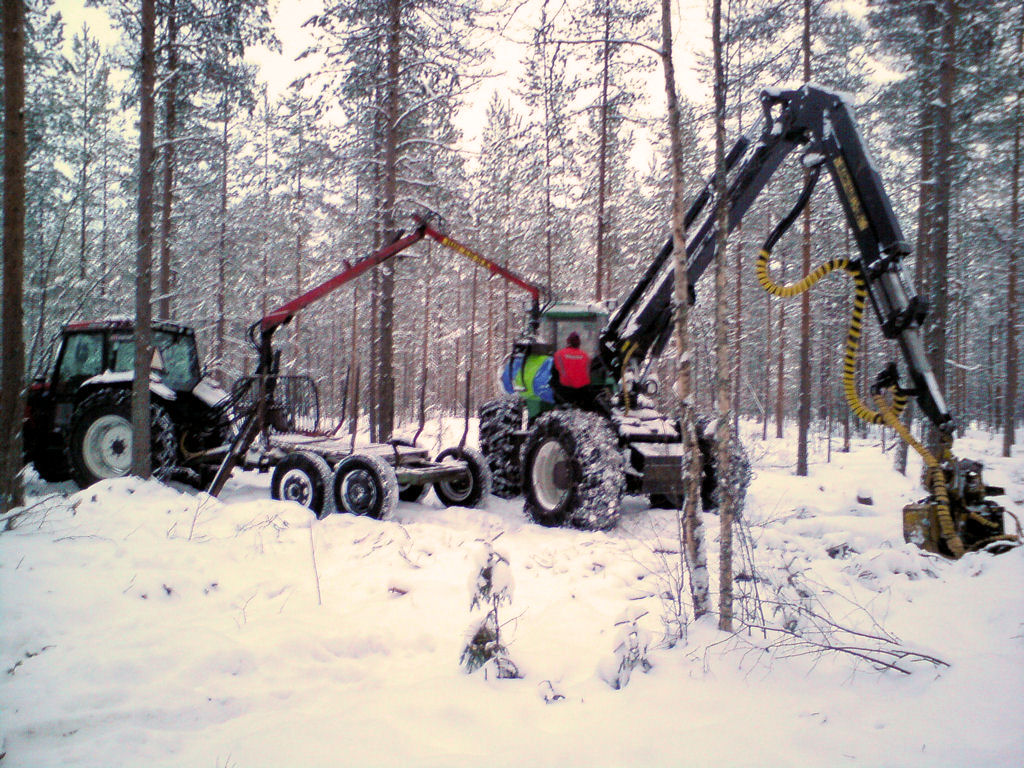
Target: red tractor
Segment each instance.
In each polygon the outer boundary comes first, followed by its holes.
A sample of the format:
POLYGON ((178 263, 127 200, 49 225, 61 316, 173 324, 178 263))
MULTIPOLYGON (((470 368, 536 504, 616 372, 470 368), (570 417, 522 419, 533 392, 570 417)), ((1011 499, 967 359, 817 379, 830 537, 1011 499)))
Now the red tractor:
MULTIPOLYGON (((47 481, 75 480, 82 488, 99 480, 127 474, 131 461, 131 394, 135 349, 133 321, 124 317, 92 322, 68 323, 61 331, 57 351, 48 375, 36 379, 29 389, 24 430, 25 462, 32 462, 40 476, 47 481)), ((194 331, 182 325, 158 321, 152 325, 154 355, 151 394, 152 461, 155 475, 203 485, 217 465, 217 459, 207 453, 228 441, 230 426, 226 392, 203 378, 194 331)))

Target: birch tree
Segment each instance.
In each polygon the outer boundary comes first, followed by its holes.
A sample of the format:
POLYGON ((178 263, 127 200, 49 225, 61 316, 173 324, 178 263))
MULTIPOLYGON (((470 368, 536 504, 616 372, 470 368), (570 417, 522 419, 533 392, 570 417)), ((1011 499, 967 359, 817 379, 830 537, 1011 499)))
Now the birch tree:
POLYGON ((671 0, 661 0, 661 55, 666 93, 672 191, 672 229, 674 277, 674 320, 677 360, 676 393, 679 401, 680 423, 687 461, 683 471, 684 499, 680 522, 680 544, 687 562, 695 618, 699 618, 710 610, 709 584, 703 526, 700 515, 701 459, 696 429, 691 367, 691 343, 688 318, 689 292, 686 259, 683 153, 680 124, 680 114, 672 50, 671 0))

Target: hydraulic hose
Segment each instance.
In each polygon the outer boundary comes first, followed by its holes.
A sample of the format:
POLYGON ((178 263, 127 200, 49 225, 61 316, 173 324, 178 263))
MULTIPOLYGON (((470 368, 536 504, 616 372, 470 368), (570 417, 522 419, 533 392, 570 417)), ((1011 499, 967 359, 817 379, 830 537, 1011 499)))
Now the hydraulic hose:
MULTIPOLYGON (((842 379, 844 395, 849 406, 857 417, 874 424, 882 424, 884 420, 882 415, 865 404, 857 392, 855 375, 857 357, 862 333, 864 309, 868 294, 867 284, 859 268, 851 264, 846 257, 835 258, 823 263, 801 280, 788 284, 775 283, 768 272, 768 262, 771 254, 767 247, 762 247, 755 268, 757 278, 762 288, 772 295, 783 298, 790 298, 806 292, 827 275, 840 269, 851 275, 855 283, 855 296, 846 338, 842 379)), ((894 395, 893 410, 898 417, 906 407, 908 400, 906 393, 898 392, 894 395)))
POLYGON ((919 442, 899 419, 894 408, 890 408, 885 399, 884 392, 879 391, 873 397, 885 424, 889 426, 900 435, 902 439, 920 455, 927 468, 929 485, 935 499, 936 517, 939 525, 940 533, 953 556, 959 559, 965 552, 965 547, 957 532, 951 515, 949 498, 944 471, 938 459, 919 442))
MULTIPOLYGON (((834 258, 820 265, 799 281, 788 284, 775 283, 768 272, 768 264, 772 251, 779 240, 795 221, 809 201, 820 174, 820 164, 809 173, 797 201, 767 237, 760 251, 755 267, 756 276, 762 288, 770 294, 782 298, 791 298, 809 290, 828 274, 841 269, 851 275, 855 283, 855 297, 846 339, 842 380, 845 399, 855 415, 865 421, 875 424, 883 423, 882 415, 865 404, 857 392, 855 377, 857 356, 862 332, 864 308, 868 295, 868 287, 861 270, 846 257, 834 258)), ((907 395, 898 391, 894 397, 893 410, 898 417, 906 407, 907 395)))

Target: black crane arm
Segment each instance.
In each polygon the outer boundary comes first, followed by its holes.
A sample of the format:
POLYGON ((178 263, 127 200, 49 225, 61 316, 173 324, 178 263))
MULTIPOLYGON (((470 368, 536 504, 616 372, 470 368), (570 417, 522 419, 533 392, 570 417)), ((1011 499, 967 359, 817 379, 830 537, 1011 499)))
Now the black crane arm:
MULTIPOLYGON (((810 84, 795 90, 764 90, 760 96, 764 119, 757 141, 742 137, 726 157, 728 209, 728 228, 735 228, 791 151, 801 146, 804 167, 828 169, 856 242, 860 257, 852 262, 864 277, 871 302, 886 338, 897 339, 914 385, 907 393, 915 395, 924 412, 940 430, 951 431, 953 421, 923 347, 922 328, 926 307, 904 280, 901 262, 910 253, 890 201, 855 124, 849 107, 841 95, 810 84)), ((600 356, 607 369, 618 379, 627 360, 659 355, 671 334, 674 284, 671 238, 601 332, 600 356)), ((691 290, 715 257, 715 178, 710 179, 686 214, 688 278, 691 290), (691 226, 701 217, 698 227, 691 226)))

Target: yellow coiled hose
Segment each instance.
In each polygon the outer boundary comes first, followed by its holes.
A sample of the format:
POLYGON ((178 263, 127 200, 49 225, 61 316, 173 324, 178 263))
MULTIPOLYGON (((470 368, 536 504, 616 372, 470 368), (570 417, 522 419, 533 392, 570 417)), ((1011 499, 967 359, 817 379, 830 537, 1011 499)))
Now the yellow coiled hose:
POLYGON ((920 455, 928 471, 928 483, 935 500, 935 511, 941 535, 955 558, 961 557, 965 552, 965 547, 956 531, 950 510, 949 496, 944 471, 938 459, 919 442, 899 419, 894 408, 889 408, 883 391, 874 395, 874 400, 883 418, 883 422, 899 434, 902 439, 920 455))
MULTIPOLYGON (((847 257, 834 258, 823 263, 801 280, 790 284, 775 283, 768 272, 769 250, 762 248, 755 266, 756 276, 762 288, 770 294, 782 298, 790 298, 806 292, 832 271, 842 270, 851 275, 855 283, 855 296, 845 346, 842 381, 845 399, 856 416, 872 424, 884 424, 883 415, 867 406, 856 391, 856 362, 862 331, 864 309, 868 294, 867 284, 858 268, 852 265, 847 257)), ((894 395, 892 410, 898 418, 905 408, 908 400, 905 394, 898 393, 894 395)))

